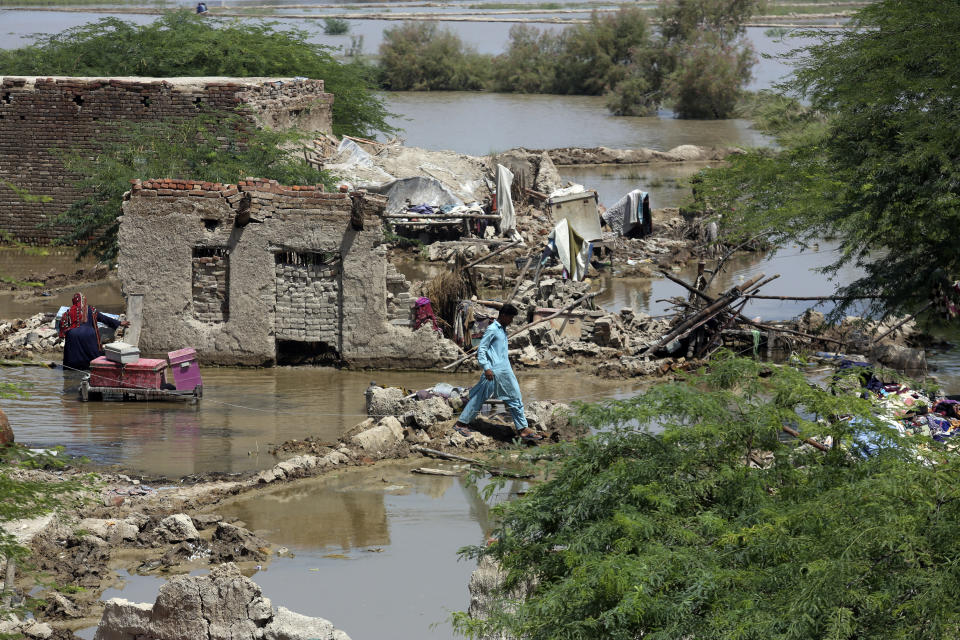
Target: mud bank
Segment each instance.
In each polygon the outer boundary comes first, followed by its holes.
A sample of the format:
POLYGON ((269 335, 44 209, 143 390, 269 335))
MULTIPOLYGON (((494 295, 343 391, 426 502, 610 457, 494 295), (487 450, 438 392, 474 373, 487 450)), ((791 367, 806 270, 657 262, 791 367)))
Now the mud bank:
MULTIPOLYGON (((497 418, 478 421, 476 433, 466 437, 452 430, 453 407, 435 398, 419 407, 407 402, 405 413, 363 420, 336 442, 321 446, 315 439, 287 442, 274 449, 279 457, 296 454, 264 471, 226 478, 212 473, 195 482, 157 487, 148 477, 132 478, 124 474, 102 474, 90 497, 38 522, 16 523, 11 527, 31 549, 34 566, 60 590, 44 589, 45 606, 38 612, 38 620, 50 627, 52 637, 71 638, 73 630, 94 625, 101 615, 115 627, 96 636, 105 640, 124 639, 145 633, 162 638, 166 622, 144 618, 144 606, 105 605, 98 600, 105 589, 119 583, 117 572, 122 566, 142 574, 174 575, 233 562, 248 574, 284 550, 250 532, 242 521, 226 519, 215 510, 226 499, 296 479, 319 476, 348 467, 364 467, 423 455, 453 457, 494 473, 509 473, 509 470, 488 468, 481 452, 512 446, 512 428, 497 418)), ((565 406, 534 402, 529 411, 531 425, 550 440, 570 439, 578 434, 566 418, 565 406)), ((53 483, 85 475, 77 469, 57 473, 25 469, 17 472, 21 478, 53 483)), ((372 394, 371 411, 380 411, 390 403, 398 390, 382 389, 372 394)), ((39 587, 31 578, 21 579, 16 586, 22 594, 39 587)), ((256 588, 224 569, 246 594, 256 588)), ((275 638, 325 637, 276 634, 275 638)), ((154 612, 166 610, 159 599, 154 612)))

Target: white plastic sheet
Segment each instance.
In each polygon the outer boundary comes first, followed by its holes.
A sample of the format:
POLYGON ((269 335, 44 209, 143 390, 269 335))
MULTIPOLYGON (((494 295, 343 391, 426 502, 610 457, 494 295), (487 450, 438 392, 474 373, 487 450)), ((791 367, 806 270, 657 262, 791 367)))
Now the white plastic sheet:
POLYGON ((510 190, 514 177, 513 173, 507 168, 499 164, 497 166, 497 208, 501 218, 500 230, 503 235, 508 235, 508 233, 516 228, 516 219, 510 190))

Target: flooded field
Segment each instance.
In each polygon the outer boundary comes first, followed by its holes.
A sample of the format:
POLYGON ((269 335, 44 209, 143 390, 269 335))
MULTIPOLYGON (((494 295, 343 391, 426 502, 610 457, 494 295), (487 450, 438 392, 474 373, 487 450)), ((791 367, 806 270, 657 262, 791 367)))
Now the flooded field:
MULTIPOLYGON (((17 441, 36 447, 65 446, 69 453, 86 456, 98 464, 116 464, 136 472, 174 477, 211 471, 236 472, 270 467, 278 461, 267 452, 272 444, 312 436, 331 442, 365 418, 364 391, 372 380, 382 385, 401 386, 415 391, 444 381, 455 385, 472 386, 478 377, 475 373, 380 371, 350 371, 316 367, 253 369, 203 367, 204 397, 196 406, 178 402, 140 403, 81 402, 72 386, 80 382, 74 377, 65 378, 62 370, 30 367, 0 368, 0 380, 28 385, 29 398, 3 401, 3 409, 16 427, 17 441)), ((639 387, 638 383, 606 381, 563 371, 543 371, 522 375, 521 388, 527 402, 535 400, 593 399, 624 395, 639 387)))

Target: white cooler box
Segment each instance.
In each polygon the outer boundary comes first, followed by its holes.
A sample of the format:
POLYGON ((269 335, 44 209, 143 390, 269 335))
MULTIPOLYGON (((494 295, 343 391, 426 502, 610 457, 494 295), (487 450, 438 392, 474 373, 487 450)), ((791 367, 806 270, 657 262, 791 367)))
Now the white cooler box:
POLYGON ((104 349, 105 357, 112 362, 122 364, 128 364, 137 362, 140 358, 140 351, 136 346, 123 342, 113 342, 104 345, 104 349))

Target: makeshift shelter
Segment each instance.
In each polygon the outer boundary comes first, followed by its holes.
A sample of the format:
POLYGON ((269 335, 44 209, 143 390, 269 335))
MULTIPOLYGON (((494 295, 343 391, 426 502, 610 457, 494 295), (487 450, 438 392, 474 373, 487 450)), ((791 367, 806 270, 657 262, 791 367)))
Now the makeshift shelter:
POLYGON ((385 214, 391 214, 404 213, 410 204, 414 206, 423 205, 440 208, 447 206, 456 206, 463 205, 462 201, 440 181, 427 177, 411 177, 402 179, 393 180, 384 184, 366 187, 368 191, 385 195, 388 199, 385 214))

